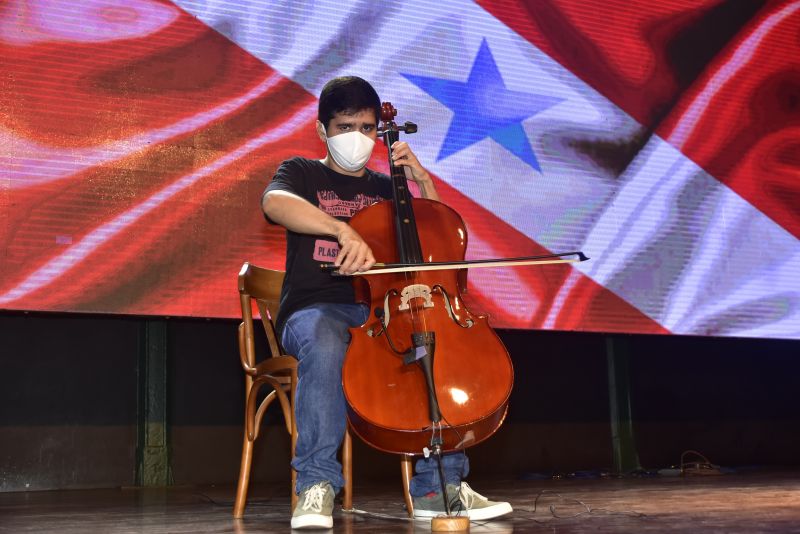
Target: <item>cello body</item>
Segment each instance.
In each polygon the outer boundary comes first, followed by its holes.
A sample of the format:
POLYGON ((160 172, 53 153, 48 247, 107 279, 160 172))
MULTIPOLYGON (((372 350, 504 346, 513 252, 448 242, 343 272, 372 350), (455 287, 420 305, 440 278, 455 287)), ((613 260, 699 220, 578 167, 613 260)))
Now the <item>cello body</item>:
MULTIPOLYGON (((437 435, 443 451, 453 451, 479 443, 493 434, 504 421, 513 382, 513 368, 507 351, 488 323, 486 316, 474 315, 466 308, 460 294, 459 270, 383 274, 355 278, 357 293, 371 308, 372 313, 363 326, 351 329, 352 338, 343 367, 343 385, 351 427, 366 443, 386 452, 420 455, 437 435), (436 402, 432 400, 421 365, 408 359, 409 353, 414 353, 413 334, 421 331, 434 334, 436 346, 429 348, 436 402), (430 406, 437 402, 441 417, 438 421, 430 406)), ((405 209, 412 209, 412 226, 416 226, 418 261, 429 262, 464 260, 468 236, 463 221, 455 211, 440 202, 409 198, 377 203, 356 214, 349 223, 368 243, 378 261, 387 263, 407 260, 398 226, 409 222, 405 209)), ((393 167, 393 181, 400 182, 393 167)))

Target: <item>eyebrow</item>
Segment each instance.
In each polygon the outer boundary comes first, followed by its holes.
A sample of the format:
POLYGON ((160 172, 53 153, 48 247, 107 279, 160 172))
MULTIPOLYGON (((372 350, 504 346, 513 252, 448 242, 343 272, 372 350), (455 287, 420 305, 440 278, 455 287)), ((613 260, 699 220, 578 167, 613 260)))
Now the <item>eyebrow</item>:
MULTIPOLYGON (((337 123, 337 127, 346 126, 352 127, 356 125, 356 121, 348 121, 344 122, 337 123)), ((361 124, 361 127, 366 126, 378 127, 376 126, 378 125, 374 122, 366 122, 361 124)))

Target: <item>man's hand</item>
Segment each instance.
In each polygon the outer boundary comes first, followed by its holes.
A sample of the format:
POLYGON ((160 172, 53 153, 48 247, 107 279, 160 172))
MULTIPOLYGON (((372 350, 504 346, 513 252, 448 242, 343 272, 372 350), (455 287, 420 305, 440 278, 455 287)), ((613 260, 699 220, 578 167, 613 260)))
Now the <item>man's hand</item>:
POLYGON ((430 176, 427 170, 421 165, 416 156, 410 148, 407 142, 403 141, 396 141, 392 146, 392 160, 395 165, 403 166, 410 170, 410 174, 409 178, 415 182, 420 183, 431 180, 430 176))
POLYGON ((370 269, 375 263, 375 259, 370 248, 364 240, 352 227, 343 222, 341 228, 336 237, 340 245, 339 253, 334 263, 340 273, 348 275, 358 272, 363 272, 370 269))
POLYGON ((434 187, 432 179, 428 171, 421 165, 416 156, 405 141, 398 141, 392 144, 392 161, 394 165, 401 166, 405 168, 406 177, 419 185, 421 194, 425 198, 435 200, 439 200, 439 196, 434 187))

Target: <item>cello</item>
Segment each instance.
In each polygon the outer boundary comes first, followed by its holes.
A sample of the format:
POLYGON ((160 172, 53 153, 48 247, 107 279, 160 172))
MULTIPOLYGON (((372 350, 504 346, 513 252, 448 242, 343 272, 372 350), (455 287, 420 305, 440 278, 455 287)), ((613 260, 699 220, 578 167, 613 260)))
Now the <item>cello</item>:
POLYGON ((398 263, 412 268, 354 279, 358 297, 368 304, 373 312, 364 324, 351 330, 351 340, 342 370, 342 380, 351 428, 362 439, 377 449, 393 453, 415 455, 456 451, 479 443, 492 435, 501 425, 506 415, 513 382, 513 368, 507 350, 484 316, 470 313, 462 298, 466 279, 463 269, 413 270, 413 266, 436 265, 465 261, 467 234, 464 222, 454 210, 435 200, 412 198, 403 167, 393 165, 391 145, 399 139, 399 132, 413 133, 417 127, 411 122, 399 127, 395 122, 396 110, 388 103, 384 103, 381 112, 382 125, 379 132, 388 149, 393 198, 367 207, 355 215, 349 223, 364 239, 371 248, 375 257, 385 264, 398 263))

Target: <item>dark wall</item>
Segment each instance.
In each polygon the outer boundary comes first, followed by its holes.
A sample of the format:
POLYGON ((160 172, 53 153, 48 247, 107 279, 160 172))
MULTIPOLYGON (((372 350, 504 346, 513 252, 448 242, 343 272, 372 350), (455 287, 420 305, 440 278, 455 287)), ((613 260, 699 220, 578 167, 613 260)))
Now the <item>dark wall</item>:
MULTIPOLYGON (((137 377, 145 318, 28 314, 0 313, 0 490, 123 486, 135 483, 137 427, 140 418, 137 377)), ((698 449, 716 463, 729 465, 768 464, 797 465, 796 451, 800 445, 800 403, 797 398, 800 369, 800 343, 796 341, 649 336, 615 336, 616 346, 624 348, 630 359, 631 399, 637 448, 644 467, 657 468, 677 463, 683 450, 698 449)), ((501 331, 514 363, 516 378, 507 422, 494 437, 471 451, 473 474, 524 475, 611 467, 606 336, 599 334, 523 331, 501 331)), ((168 418, 170 432, 172 481, 176 483, 234 482, 238 471, 241 434, 243 383, 236 343, 236 321, 164 319, 168 328, 168 418)), ((254 479, 288 480, 288 443, 276 414, 270 412, 264 438, 257 449, 254 479)), ((396 459, 356 445, 355 478, 397 476, 396 459)))
POLYGON ((140 322, 133 318, 104 317, 16 315, 0 315, 0 490, 72 487, 118 486, 132 481, 136 448, 137 397, 137 374, 140 322))

